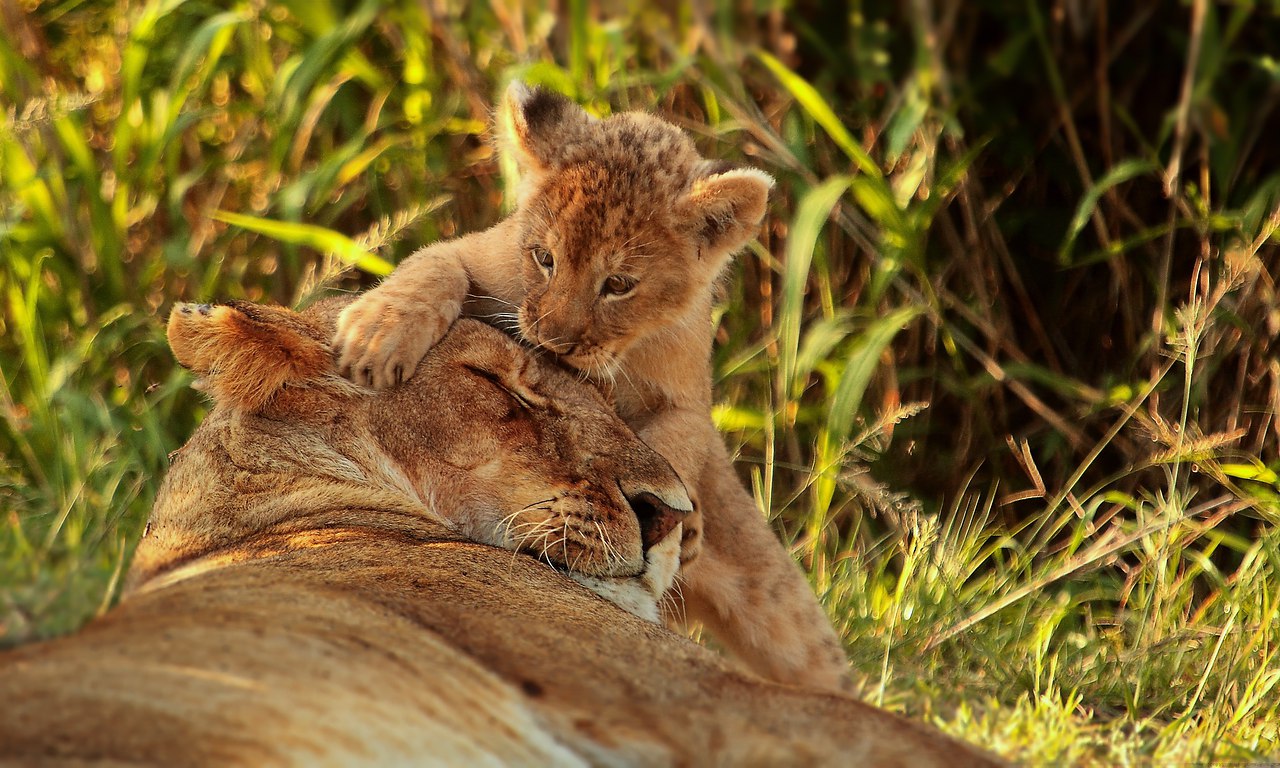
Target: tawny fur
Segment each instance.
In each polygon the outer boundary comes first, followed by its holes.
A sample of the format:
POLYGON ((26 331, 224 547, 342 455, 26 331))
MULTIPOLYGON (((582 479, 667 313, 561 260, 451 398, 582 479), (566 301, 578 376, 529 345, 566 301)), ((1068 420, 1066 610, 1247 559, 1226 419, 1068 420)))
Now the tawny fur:
MULTIPOLYGON (((977 750, 852 699, 764 683, 731 670, 714 654, 606 602, 537 559, 462 540, 462 531, 525 502, 599 490, 593 507, 618 552, 637 551, 642 532, 615 488, 640 489, 682 503, 675 474, 619 422, 596 392, 482 325, 461 322, 424 362, 408 386, 375 394, 336 377, 324 366, 293 365, 289 360, 319 360, 332 306, 301 317, 280 309, 236 307, 178 309, 169 336, 182 361, 206 376, 216 406, 178 456, 156 502, 121 604, 74 636, 0 653, 0 765, 558 765, 775 765, 980 766, 996 764, 977 750)), ((678 525, 647 549, 638 573, 593 579, 652 599, 670 582, 678 550, 678 525)))
POLYGON ((550 563, 589 577, 630 576, 645 570, 642 532, 666 535, 692 507, 687 495, 668 462, 630 435, 595 388, 583 386, 556 366, 526 356, 512 339, 472 321, 450 336, 423 366, 425 376, 451 385, 395 389, 374 404, 363 389, 336 374, 326 340, 332 333, 336 303, 330 302, 301 315, 281 308, 238 303, 216 306, 179 305, 169 317, 169 342, 179 362, 201 376, 197 385, 211 393, 217 407, 178 456, 166 485, 165 514, 151 521, 151 534, 134 558, 134 579, 145 579, 164 568, 221 546, 247 524, 266 530, 292 518, 295 504, 314 505, 317 484, 336 506, 359 505, 380 489, 396 489, 399 500, 380 499, 380 503, 432 507, 437 493, 451 498, 449 524, 464 538, 532 553, 550 563), (181 460, 189 453, 226 450, 229 462, 218 466, 181 460), (209 515, 209 504, 225 504, 235 516, 209 515), (642 524, 630 505, 639 500, 648 514, 642 524), (251 446, 239 437, 248 430, 258 435, 251 446), (546 456, 558 456, 565 466, 549 467, 546 456), (211 472, 219 482, 204 490, 211 472), (561 487, 546 493, 553 477, 561 487), (285 428, 280 413, 292 417, 285 428), (490 428, 470 430, 471 422, 490 428))
POLYGON ((799 569, 769 529, 754 500, 738 480, 722 440, 711 421, 712 290, 732 255, 754 236, 763 217, 772 180, 760 170, 733 168, 702 158, 682 131, 651 115, 629 112, 598 121, 563 97, 514 84, 499 114, 509 142, 524 172, 517 211, 491 229, 422 249, 342 314, 334 341, 341 369, 359 381, 386 388, 410 376, 421 357, 461 313, 497 320, 612 390, 619 416, 672 464, 690 491, 697 511, 685 521, 682 554, 682 605, 673 600, 673 619, 700 621, 750 669, 772 680, 829 690, 849 690, 847 661, 836 633, 799 569))

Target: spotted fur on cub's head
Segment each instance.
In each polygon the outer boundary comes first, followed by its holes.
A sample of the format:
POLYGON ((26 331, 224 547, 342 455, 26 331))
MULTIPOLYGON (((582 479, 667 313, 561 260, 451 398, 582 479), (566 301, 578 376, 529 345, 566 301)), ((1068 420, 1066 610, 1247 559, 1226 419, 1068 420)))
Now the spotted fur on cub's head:
POLYGON ((521 331, 529 341, 554 351, 568 363, 586 371, 610 372, 634 341, 703 315, 689 310, 693 303, 704 300, 731 256, 751 239, 764 216, 773 179, 766 173, 702 158, 689 138, 676 127, 652 115, 630 111, 599 120, 560 94, 515 83, 508 90, 501 114, 510 147, 524 173, 517 216, 521 219, 522 277, 527 291, 519 313, 521 331))

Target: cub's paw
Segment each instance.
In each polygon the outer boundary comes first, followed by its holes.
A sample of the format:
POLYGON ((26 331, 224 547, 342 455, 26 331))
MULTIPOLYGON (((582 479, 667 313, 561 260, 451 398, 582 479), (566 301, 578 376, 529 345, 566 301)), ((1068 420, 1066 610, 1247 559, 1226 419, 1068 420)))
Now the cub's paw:
POLYGON ((421 300, 381 294, 375 290, 366 294, 342 311, 337 320, 336 331, 331 343, 340 373, 357 383, 381 389, 397 385, 411 377, 421 359, 444 335, 458 315, 458 311, 441 311, 440 307, 425 306, 421 300))

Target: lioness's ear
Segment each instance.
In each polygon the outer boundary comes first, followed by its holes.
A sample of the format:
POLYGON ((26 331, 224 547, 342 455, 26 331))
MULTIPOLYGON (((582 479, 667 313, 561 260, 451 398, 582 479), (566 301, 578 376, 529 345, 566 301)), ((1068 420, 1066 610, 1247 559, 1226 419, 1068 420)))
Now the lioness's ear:
POLYGON ((223 305, 178 304, 171 310, 167 330, 169 345, 179 363, 200 376, 199 386, 207 391, 217 404, 248 411, 259 410, 285 385, 319 377, 327 373, 332 365, 330 348, 315 337, 306 320, 289 310, 243 302, 231 302, 223 305))
POLYGON ((515 80, 507 89, 500 116, 506 137, 522 169, 537 174, 545 173, 562 164, 569 150, 597 120, 568 98, 543 87, 531 88, 515 80))
POLYGON ((766 212, 768 194, 775 181, 768 173, 752 168, 736 168, 703 177, 695 181, 689 193, 678 205, 677 214, 701 241, 704 253, 716 257, 726 256, 738 250, 754 236, 766 212))

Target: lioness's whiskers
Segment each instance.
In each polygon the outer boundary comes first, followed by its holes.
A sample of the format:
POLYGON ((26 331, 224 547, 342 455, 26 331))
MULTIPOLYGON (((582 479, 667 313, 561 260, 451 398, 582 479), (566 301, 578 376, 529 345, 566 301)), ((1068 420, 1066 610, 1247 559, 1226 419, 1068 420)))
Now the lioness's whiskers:
POLYGON ((642 254, 638 252, 652 245, 655 241, 652 239, 647 240, 642 243, 634 243, 637 239, 645 234, 644 232, 636 232, 619 247, 618 254, 626 256, 638 255, 644 258, 650 258, 654 255, 652 253, 642 254))
POLYGON ((558 528, 549 524, 542 530, 537 546, 541 559, 545 560, 549 565, 553 565, 548 553, 551 536, 555 534, 558 528))
POLYGON ((543 346, 548 348, 551 346, 559 344, 563 341, 559 336, 548 339, 545 339, 539 342, 543 346))
POLYGON ((508 515, 498 522, 495 527, 495 533, 505 539, 512 535, 514 531, 531 525, 538 525, 543 521, 527 521, 519 525, 512 526, 518 516, 532 509, 542 508, 537 505, 546 504, 554 499, 546 499, 526 506, 508 515), (501 532, 505 530, 506 536, 501 532))
POLYGON ((521 544, 524 539, 536 533, 539 529, 548 524, 547 520, 541 520, 537 521, 528 521, 512 527, 508 530, 514 534, 518 531, 525 531, 520 534, 522 538, 521 544))
POLYGON ((628 270, 636 268, 633 263, 646 260, 653 258, 655 254, 651 252, 644 252, 644 249, 651 245, 654 241, 648 241, 637 245, 623 253, 622 269, 628 270))
POLYGON ((671 605, 674 613, 678 613, 680 625, 684 628, 688 623, 682 589, 683 574, 678 572, 675 577, 670 587, 662 596, 660 603, 665 603, 671 605))
POLYGON ((606 564, 621 563, 621 558, 610 542, 609 538, 604 529, 598 521, 592 521, 599 535, 599 540, 604 551, 606 564))
POLYGON ((544 548, 543 553, 549 565, 554 565, 551 559, 550 552, 557 546, 561 548, 562 555, 567 555, 567 533, 563 533, 563 528, 559 528, 562 533, 561 537, 544 548))
POLYGON ((540 323, 543 320, 554 310, 552 309, 546 309, 539 317, 535 319, 531 325, 532 327, 536 328, 540 323))
MULTIPOLYGON (((518 534, 518 540, 509 542, 511 546, 512 554, 512 562, 514 562, 530 539, 542 533, 545 521, 530 521, 522 524, 518 528, 525 528, 529 529, 518 534)), ((513 540, 516 536, 513 531, 513 540)))
POLYGON ((543 559, 542 554, 542 548, 541 543, 545 541, 550 532, 542 527, 528 534, 522 541, 520 549, 525 549, 524 542, 537 536, 538 542, 529 547, 539 559, 543 559))
POLYGON ((503 518, 497 523, 496 530, 498 532, 505 530, 510 534, 510 528, 517 517, 525 511, 525 509, 520 509, 503 518))
POLYGON ((515 527, 515 531, 525 527, 529 530, 519 535, 519 541, 513 543, 511 563, 515 562, 528 541, 536 536, 540 536, 544 541, 555 530, 549 525, 551 521, 544 519, 532 521, 527 521, 515 527))
POLYGON ((511 531, 518 531, 528 529, 528 536, 543 527, 551 525, 551 521, 546 518, 542 519, 526 521, 512 527, 511 531))

